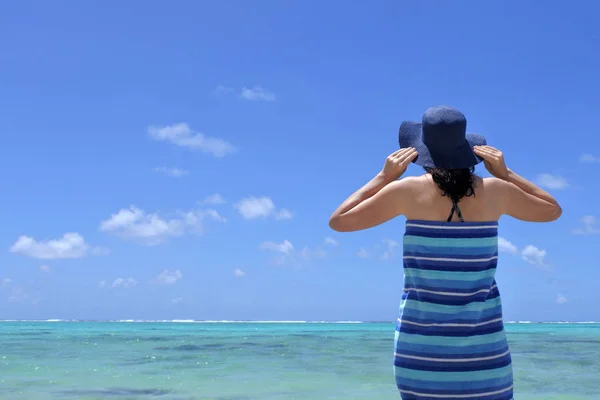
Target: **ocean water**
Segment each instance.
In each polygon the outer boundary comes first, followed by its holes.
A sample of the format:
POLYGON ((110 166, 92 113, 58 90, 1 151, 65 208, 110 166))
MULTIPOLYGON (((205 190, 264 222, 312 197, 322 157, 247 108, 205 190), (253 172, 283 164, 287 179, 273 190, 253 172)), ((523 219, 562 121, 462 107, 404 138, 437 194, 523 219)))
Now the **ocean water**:
MULTIPOLYGON (((392 371, 394 323, 225 323, 50 322, 0 322, 0 400, 80 399, 241 400, 326 399, 399 400, 392 371)), ((516 399, 600 399, 600 324, 507 324, 515 372, 516 399)))

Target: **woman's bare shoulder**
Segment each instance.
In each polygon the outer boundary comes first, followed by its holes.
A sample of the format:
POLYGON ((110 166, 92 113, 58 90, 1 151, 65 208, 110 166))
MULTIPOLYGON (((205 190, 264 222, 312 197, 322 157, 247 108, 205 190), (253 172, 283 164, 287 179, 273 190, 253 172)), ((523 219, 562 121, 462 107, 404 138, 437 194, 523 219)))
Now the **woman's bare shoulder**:
POLYGON ((495 190, 501 190, 506 189, 507 186, 510 185, 507 181, 494 177, 488 177, 484 178, 479 178, 480 182, 480 184, 484 189, 495 190))

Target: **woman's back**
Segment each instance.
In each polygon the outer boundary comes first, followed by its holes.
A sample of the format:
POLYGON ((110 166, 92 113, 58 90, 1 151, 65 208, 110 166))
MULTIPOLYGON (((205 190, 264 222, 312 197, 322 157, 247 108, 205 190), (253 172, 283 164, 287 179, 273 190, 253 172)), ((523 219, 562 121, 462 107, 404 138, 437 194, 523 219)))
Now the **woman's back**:
MULTIPOLYGON (((404 214, 408 219, 439 221, 447 221, 452 209, 453 203, 451 198, 447 196, 442 196, 442 192, 429 173, 416 177, 409 177, 404 180, 413 180, 416 194, 410 202, 404 214)), ((500 188, 495 178, 483 179, 474 175, 473 180, 473 195, 462 197, 458 202, 464 221, 497 221, 502 214, 502 208, 498 201, 500 197, 496 192, 500 188)), ((452 221, 459 221, 458 214, 454 213, 452 221)))

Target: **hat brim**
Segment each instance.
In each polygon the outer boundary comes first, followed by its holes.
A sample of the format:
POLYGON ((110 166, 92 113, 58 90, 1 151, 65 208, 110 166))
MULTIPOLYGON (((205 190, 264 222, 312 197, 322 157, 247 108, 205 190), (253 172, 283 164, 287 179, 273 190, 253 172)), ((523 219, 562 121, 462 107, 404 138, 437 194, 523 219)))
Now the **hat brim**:
POLYGON ((400 148, 414 147, 417 151, 418 155, 412 162, 423 167, 454 169, 459 169, 468 168, 476 165, 484 160, 476 155, 473 150, 474 146, 487 145, 486 138, 482 135, 473 133, 466 133, 464 142, 450 151, 442 152, 432 151, 422 142, 422 123, 410 121, 406 121, 401 124, 399 131, 399 142, 400 148))

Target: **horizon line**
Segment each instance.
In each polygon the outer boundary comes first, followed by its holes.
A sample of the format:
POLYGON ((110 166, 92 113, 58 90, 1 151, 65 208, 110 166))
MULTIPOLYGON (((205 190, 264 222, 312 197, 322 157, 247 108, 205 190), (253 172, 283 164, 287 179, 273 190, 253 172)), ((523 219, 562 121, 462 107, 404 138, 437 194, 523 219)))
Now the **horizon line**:
MULTIPOLYGON (((389 324, 397 322, 394 320, 366 320, 362 321, 358 320, 206 320, 184 319, 159 320, 131 319, 21 319, 2 319, 0 322, 66 322, 75 323, 79 322, 98 323, 210 323, 214 324, 223 323, 227 323, 231 324, 238 323, 261 323, 266 324, 270 323, 285 324, 389 324)), ((525 320, 521 321, 505 321, 504 324, 600 324, 600 321, 530 321, 525 320)))

